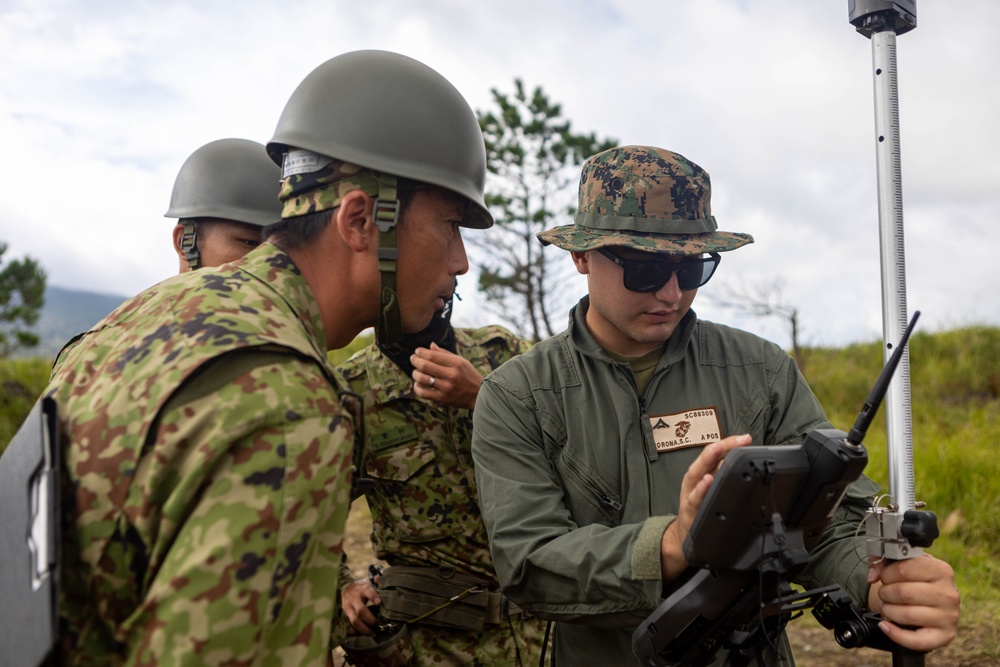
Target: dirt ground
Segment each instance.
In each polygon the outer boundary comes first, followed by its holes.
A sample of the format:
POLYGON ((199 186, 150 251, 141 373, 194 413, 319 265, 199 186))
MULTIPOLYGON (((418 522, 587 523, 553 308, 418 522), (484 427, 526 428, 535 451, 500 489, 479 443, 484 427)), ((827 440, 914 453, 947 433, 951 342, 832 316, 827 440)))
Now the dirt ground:
MULTIPOLYGON (((870 649, 844 649, 837 644, 831 631, 824 628, 809 613, 790 623, 787 629, 798 667, 892 667, 891 653, 870 649)), ((950 645, 925 657, 925 667, 1000 667, 1000 658, 987 655, 990 646, 994 652, 1000 650, 1000 628, 995 619, 981 619, 975 622, 964 620, 958 638, 950 645)), ((368 564, 372 562, 370 539, 371 520, 366 503, 362 499, 352 506, 345 537, 345 548, 355 576, 366 575, 368 564)))

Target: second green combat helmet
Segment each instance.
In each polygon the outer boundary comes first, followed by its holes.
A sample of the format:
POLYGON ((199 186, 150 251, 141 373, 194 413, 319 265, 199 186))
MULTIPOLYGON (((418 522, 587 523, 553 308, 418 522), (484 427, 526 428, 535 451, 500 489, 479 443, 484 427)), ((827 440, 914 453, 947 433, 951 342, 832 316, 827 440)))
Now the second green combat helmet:
MULTIPOLYGON (((225 138, 207 143, 192 153, 182 165, 175 180, 166 217, 179 219, 179 229, 175 231, 175 241, 189 268, 195 269, 205 264, 205 255, 212 256, 211 249, 204 248, 208 230, 204 227, 215 222, 230 223, 230 231, 241 232, 246 239, 259 238, 259 229, 281 219, 281 203, 278 197, 280 170, 269 158, 264 145, 247 139, 225 138), (245 228, 232 227, 235 223, 245 228)), ((241 246, 234 245, 228 252, 220 248, 214 255, 219 258, 208 263, 220 263, 239 258, 232 255, 238 250, 247 252, 252 246, 248 244, 241 246)))

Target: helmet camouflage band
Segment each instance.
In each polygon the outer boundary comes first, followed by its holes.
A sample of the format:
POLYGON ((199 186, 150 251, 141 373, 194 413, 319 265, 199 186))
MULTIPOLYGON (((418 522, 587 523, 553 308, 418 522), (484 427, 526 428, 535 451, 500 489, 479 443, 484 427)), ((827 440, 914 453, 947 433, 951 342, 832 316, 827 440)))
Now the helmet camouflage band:
POLYGON ((719 232, 710 208, 711 187, 709 175, 699 166, 680 155, 660 148, 630 145, 614 148, 594 155, 583 165, 579 190, 579 203, 574 224, 554 228, 538 234, 539 241, 570 251, 585 251, 607 246, 623 246, 651 252, 691 255, 733 250, 754 241, 748 233, 719 232))
POLYGON ((362 190, 372 197, 379 196, 380 180, 375 172, 353 164, 299 149, 293 149, 286 154, 281 184, 278 197, 283 205, 281 217, 285 219, 336 208, 346 194, 354 190, 362 190))

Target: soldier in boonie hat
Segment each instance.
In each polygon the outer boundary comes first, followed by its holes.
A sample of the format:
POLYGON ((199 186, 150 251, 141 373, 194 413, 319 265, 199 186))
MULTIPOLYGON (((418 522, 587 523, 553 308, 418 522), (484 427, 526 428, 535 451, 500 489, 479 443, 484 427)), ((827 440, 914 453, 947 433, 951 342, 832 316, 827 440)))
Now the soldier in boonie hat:
MULTIPOLYGON (((800 443, 812 429, 833 428, 790 355, 777 345, 751 333, 699 318, 692 306, 700 290, 714 275, 722 253, 753 242, 750 235, 719 231, 710 209, 710 181, 704 170, 676 153, 644 146, 623 146, 594 155, 583 166, 576 223, 540 233, 539 239, 569 251, 577 272, 587 279, 587 294, 571 309, 566 329, 501 364, 481 382, 473 414, 472 447, 479 500, 499 588, 522 610, 543 610, 556 624, 552 633, 552 663, 577 667, 648 664, 664 645, 685 665, 697 651, 722 649, 712 664, 789 664, 788 638, 775 635, 737 649, 690 640, 698 631, 675 643, 669 614, 631 620, 664 604, 664 590, 681 590, 691 602, 684 614, 712 613, 702 602, 716 595, 738 595, 738 589, 707 578, 705 586, 685 578, 693 562, 690 529, 699 513, 694 498, 705 493, 706 481, 735 447, 800 443)), ((818 586, 837 585, 858 600, 873 600, 867 572, 856 564, 856 524, 874 502, 879 486, 863 476, 852 483, 821 533, 824 547, 809 554, 809 570, 818 586)), ((942 561, 919 557, 906 562, 922 572, 887 576, 932 583, 938 603, 929 618, 958 619, 953 568, 942 561)), ((935 625, 944 637, 954 637, 954 619, 935 625)))
POLYGON ((543 245, 553 244, 564 250, 581 252, 607 246, 629 247, 644 251, 688 255, 733 250, 754 241, 749 234, 719 231, 710 207, 711 186, 708 172, 677 153, 654 147, 630 145, 608 149, 589 158, 583 167, 579 190, 579 204, 574 224, 554 228, 537 234, 543 245))

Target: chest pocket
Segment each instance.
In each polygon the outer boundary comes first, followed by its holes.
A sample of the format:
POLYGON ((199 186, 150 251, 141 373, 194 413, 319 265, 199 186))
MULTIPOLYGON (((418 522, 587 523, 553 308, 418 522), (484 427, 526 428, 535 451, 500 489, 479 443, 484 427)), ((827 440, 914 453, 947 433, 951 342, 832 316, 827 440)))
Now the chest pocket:
POLYGON ((403 426, 372 434, 369 443, 369 451, 365 462, 367 474, 377 479, 405 482, 434 459, 434 449, 420 442, 418 429, 412 423, 403 426))
POLYGON ((574 521, 579 525, 598 524, 608 526, 618 526, 621 521, 623 504, 619 492, 585 463, 570 456, 565 451, 559 462, 563 485, 565 489, 565 501, 574 521))
POLYGON ((579 525, 598 524, 608 526, 620 525, 623 514, 623 503, 620 491, 600 474, 596 463, 587 459, 585 448, 576 447, 570 440, 563 421, 551 417, 547 411, 535 412, 541 424, 547 459, 554 468, 564 492, 564 502, 574 521, 579 525))
POLYGON ((373 540, 377 550, 397 552, 403 544, 429 542, 449 536, 455 529, 449 525, 447 513, 442 510, 445 505, 439 462, 435 447, 421 438, 416 427, 405 425, 370 436, 365 466, 367 475, 375 481, 374 488, 365 494, 373 516, 373 540))

